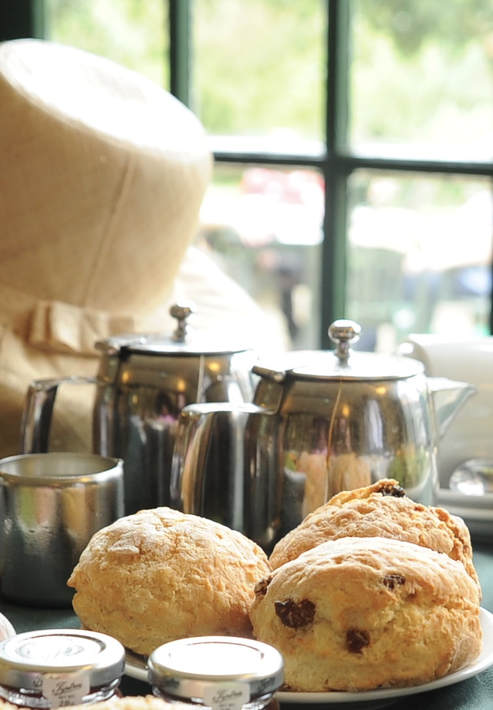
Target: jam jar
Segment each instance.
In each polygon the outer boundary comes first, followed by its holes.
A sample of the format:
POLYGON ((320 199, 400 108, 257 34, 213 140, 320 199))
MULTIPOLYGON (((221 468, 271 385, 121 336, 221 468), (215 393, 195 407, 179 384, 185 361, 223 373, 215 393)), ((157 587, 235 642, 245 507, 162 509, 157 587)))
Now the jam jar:
POLYGON ((125 650, 120 642, 105 634, 81 630, 49 629, 21 633, 0 643, 0 699, 21 707, 47 709, 82 704, 89 704, 108 699, 116 694, 124 670, 125 660, 125 650))
POLYGON ((148 660, 148 680, 152 687, 153 694, 169 702, 199 706, 215 710, 257 710, 278 705, 273 696, 283 683, 284 669, 283 657, 275 648, 264 643, 244 638, 220 636, 204 636, 177 640, 164 644, 153 651, 148 660))

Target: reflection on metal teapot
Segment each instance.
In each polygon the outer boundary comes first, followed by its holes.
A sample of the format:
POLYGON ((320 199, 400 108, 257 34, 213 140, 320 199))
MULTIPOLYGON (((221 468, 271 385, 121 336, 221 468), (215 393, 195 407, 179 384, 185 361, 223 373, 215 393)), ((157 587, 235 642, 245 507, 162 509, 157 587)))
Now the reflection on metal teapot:
POLYGON ((208 403, 187 405, 180 414, 171 470, 170 502, 172 506, 185 512, 209 518, 243 533, 267 550, 272 546, 279 530, 281 510, 275 448, 268 443, 271 439, 274 420, 271 414, 253 404, 208 403))
POLYGON ((280 534, 287 532, 309 512, 341 490, 358 488, 384 477, 394 477, 416 501, 432 504, 437 487, 436 445, 455 414, 476 389, 471 385, 442 378, 426 378, 421 363, 410 358, 352 351, 350 346, 359 338, 360 326, 352 321, 340 320, 330 325, 329 334, 335 345, 335 351, 291 352, 280 366, 255 365, 252 370, 260 377, 253 402, 272 414, 276 423, 273 429, 279 458, 277 464, 283 498, 280 534))

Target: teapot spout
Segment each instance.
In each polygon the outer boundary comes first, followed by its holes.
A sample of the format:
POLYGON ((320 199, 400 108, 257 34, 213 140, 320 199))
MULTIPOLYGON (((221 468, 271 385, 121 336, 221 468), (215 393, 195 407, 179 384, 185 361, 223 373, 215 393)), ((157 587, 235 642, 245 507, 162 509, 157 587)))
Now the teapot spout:
POLYGON ((477 388, 475 386, 465 382, 457 381, 442 377, 428 377, 427 379, 434 406, 436 424, 438 439, 442 438, 455 416, 469 398, 477 392, 477 388))

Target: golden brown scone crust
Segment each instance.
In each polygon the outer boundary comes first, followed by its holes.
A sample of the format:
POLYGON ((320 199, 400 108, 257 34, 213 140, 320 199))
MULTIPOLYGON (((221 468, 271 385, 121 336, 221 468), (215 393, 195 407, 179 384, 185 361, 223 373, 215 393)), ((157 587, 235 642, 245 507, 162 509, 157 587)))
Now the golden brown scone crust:
POLYGON ((84 627, 114 636, 128 648, 140 654, 147 654, 163 643, 181 637, 219 634, 245 636, 252 636, 248 610, 254 596, 254 585, 269 572, 267 557, 261 548, 242 534, 207 519, 162 507, 126 516, 96 533, 83 552, 68 582, 76 591, 72 604, 84 627))
POLYGON ((0 710, 19 710, 19 706, 15 705, 12 704, 6 701, 0 699, 0 710))
MULTIPOLYGON (((95 703, 91 705, 91 710, 171 710, 175 707, 178 708, 179 704, 168 703, 157 697, 150 695, 144 696, 136 696, 114 697, 102 702, 95 703)), ((86 705, 70 706, 73 710, 87 710, 87 704, 86 705)))
POLYGON ((394 479, 383 479, 372 485, 338 494, 307 516, 296 528, 285 535, 274 547, 269 560, 273 569, 297 557, 302 553, 325 541, 346 537, 385 537, 414 543, 444 553, 453 559, 461 561, 472 578, 479 585, 478 577, 473 564, 473 556, 469 530, 462 519, 441 508, 422 505, 409 498, 394 479))
MULTIPOLYGON (((144 696, 129 696, 121 697, 115 696, 107 700, 91 704, 91 710, 173 710, 173 708, 183 708, 183 706, 177 703, 170 703, 163 700, 152 695, 144 696)), ((19 706, 13 705, 7 702, 0 700, 0 710, 19 710, 19 706)), ((87 710, 88 704, 83 705, 67 706, 74 710, 87 710)))
POLYGON ((441 553, 408 542, 374 537, 370 538, 343 538, 323 543, 275 570, 271 576, 257 585, 256 598, 250 613, 256 638, 273 645, 283 654, 285 663, 285 682, 289 689, 301 691, 365 690, 383 687, 414 685, 427 682, 458 669, 474 660, 481 651, 482 635, 479 617, 479 594, 477 586, 460 563, 441 553))

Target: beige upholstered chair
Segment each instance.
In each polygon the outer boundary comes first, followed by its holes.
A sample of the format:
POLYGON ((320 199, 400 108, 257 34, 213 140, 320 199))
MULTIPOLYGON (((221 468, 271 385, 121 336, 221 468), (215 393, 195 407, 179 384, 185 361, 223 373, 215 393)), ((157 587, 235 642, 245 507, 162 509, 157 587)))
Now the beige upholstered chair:
MULTIPOLYGON (((96 369, 95 340, 117 333, 153 331, 166 329, 167 308, 177 286, 177 276, 196 231, 201 202, 210 179, 212 162, 202 125, 188 109, 155 83, 106 59, 76 49, 41 40, 15 40, 0 44, 0 152, 2 157, 0 175, 0 457, 17 453, 22 409, 27 387, 31 379, 71 374, 92 374, 96 369)), ((62 448, 80 448, 86 444, 80 421, 81 404, 73 392, 56 419, 58 430, 52 434, 62 448)))

